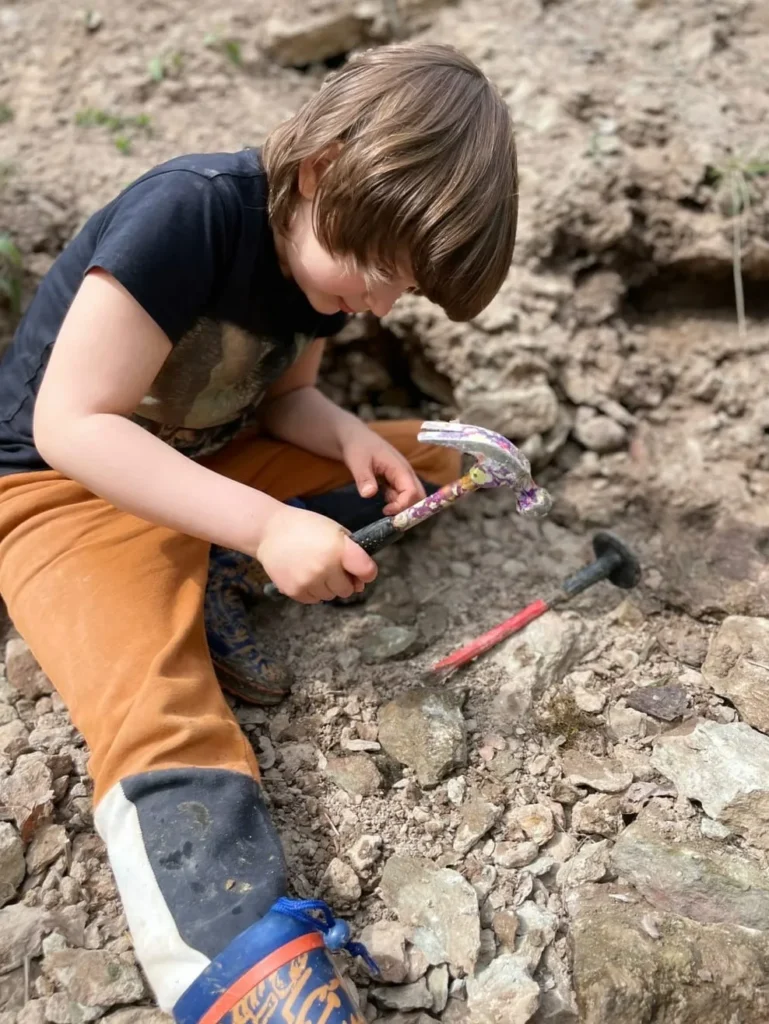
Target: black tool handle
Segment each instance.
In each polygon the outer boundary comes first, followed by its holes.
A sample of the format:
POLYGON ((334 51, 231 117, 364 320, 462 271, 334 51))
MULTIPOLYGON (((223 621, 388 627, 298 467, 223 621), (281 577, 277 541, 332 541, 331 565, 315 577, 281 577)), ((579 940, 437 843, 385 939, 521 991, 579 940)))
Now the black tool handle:
POLYGON ((641 576, 641 568, 637 558, 621 540, 607 531, 601 531, 594 536, 593 546, 597 559, 576 572, 561 584, 561 592, 570 598, 582 592, 601 580, 607 579, 614 585, 622 589, 631 589, 639 583, 641 576))
MULTIPOLYGON (((391 517, 385 517, 370 524, 350 535, 350 539, 364 549, 371 556, 386 547, 402 536, 402 532, 395 527, 391 517)), ((276 598, 280 593, 274 583, 268 583, 263 590, 266 597, 276 598)))

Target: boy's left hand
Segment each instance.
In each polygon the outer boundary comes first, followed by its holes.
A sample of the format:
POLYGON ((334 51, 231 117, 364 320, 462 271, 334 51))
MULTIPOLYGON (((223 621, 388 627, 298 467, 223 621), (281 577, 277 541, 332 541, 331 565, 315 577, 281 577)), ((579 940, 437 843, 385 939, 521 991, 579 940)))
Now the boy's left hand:
POLYGON ((363 424, 352 432, 341 440, 343 460, 353 476, 361 497, 374 497, 382 486, 387 503, 384 508, 384 514, 390 516, 397 514, 425 497, 425 491, 415 472, 405 457, 391 445, 363 424))

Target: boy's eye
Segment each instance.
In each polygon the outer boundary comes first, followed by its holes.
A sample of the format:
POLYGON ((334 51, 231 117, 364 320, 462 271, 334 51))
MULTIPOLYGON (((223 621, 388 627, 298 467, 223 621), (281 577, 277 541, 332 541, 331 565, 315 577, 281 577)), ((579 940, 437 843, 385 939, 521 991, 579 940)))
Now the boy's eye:
POLYGON ((406 293, 422 297, 423 293, 418 287, 414 286, 406 289, 406 293))

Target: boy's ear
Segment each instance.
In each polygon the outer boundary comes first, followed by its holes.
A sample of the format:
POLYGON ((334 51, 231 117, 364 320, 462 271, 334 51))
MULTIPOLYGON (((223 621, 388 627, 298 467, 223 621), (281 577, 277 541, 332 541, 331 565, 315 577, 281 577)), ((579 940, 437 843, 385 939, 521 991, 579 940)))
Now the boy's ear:
POLYGON ((299 191, 303 198, 309 200, 313 199, 321 178, 335 160, 342 148, 341 143, 335 143, 319 153, 301 160, 298 171, 298 185, 299 191))

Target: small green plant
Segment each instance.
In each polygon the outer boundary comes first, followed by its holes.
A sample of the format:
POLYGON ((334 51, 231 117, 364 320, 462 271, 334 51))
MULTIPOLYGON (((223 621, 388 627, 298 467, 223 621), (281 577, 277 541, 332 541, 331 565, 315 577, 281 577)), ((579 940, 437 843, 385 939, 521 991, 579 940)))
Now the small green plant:
POLYGON ((237 40, 231 37, 222 36, 220 33, 212 32, 205 36, 203 42, 206 47, 217 50, 226 56, 232 64, 238 67, 242 67, 242 50, 241 43, 237 40))
POLYGON ((184 60, 183 54, 179 51, 175 51, 168 55, 159 55, 151 59, 148 64, 148 72, 152 80, 158 83, 167 77, 178 77, 182 71, 184 60))
POLYGON ((97 108, 85 108, 75 114, 75 123, 82 127, 105 127, 113 136, 113 142, 117 150, 126 156, 131 152, 136 132, 142 131, 148 135, 152 135, 152 124, 150 116, 146 113, 130 116, 116 115, 97 108))
POLYGON ((732 220, 732 233, 733 275, 738 332, 741 338, 746 334, 746 321, 743 278, 742 273, 742 256, 744 216, 751 203, 751 187, 755 179, 769 176, 769 159, 763 156, 755 157, 745 157, 733 156, 721 167, 708 167, 706 175, 706 183, 725 191, 724 211, 732 220))
POLYGON ((0 238, 0 294, 4 296, 15 318, 19 315, 21 307, 22 257, 16 245, 7 233, 1 233, 0 238))
POLYGON ((4 103, 0 103, 0 124, 6 123, 13 120, 14 114, 12 110, 8 105, 4 103))

